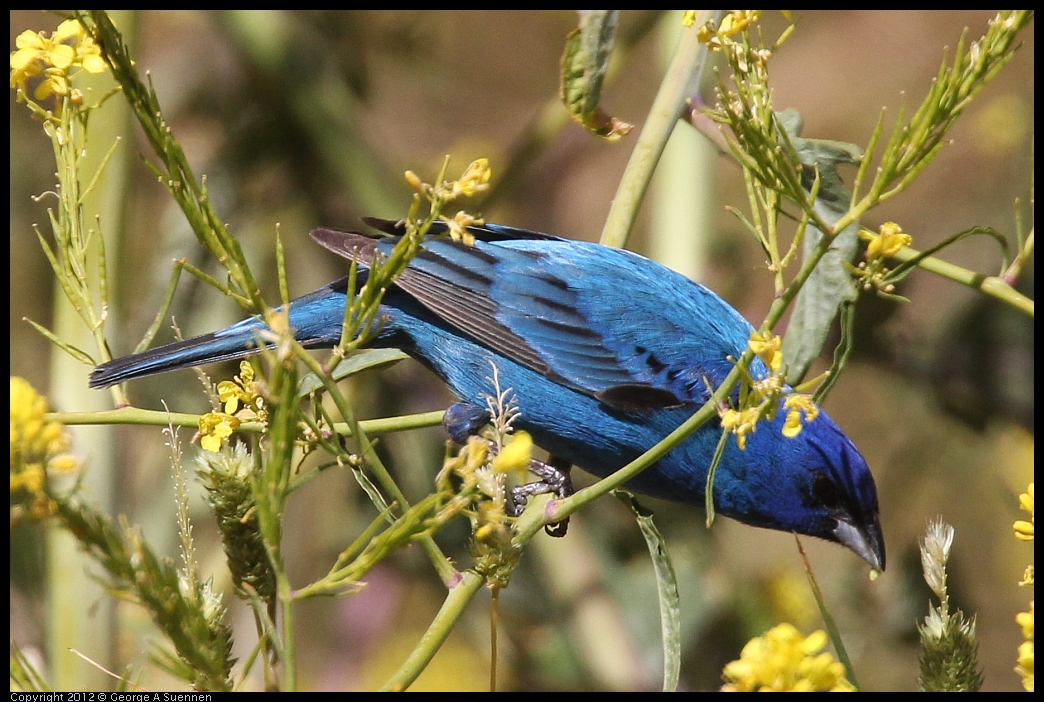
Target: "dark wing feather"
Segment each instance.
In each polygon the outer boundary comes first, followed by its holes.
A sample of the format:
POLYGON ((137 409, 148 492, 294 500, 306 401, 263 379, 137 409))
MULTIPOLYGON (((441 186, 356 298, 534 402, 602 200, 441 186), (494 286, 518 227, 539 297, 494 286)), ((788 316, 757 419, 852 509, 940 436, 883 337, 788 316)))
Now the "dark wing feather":
MULTIPOLYGON (((684 404, 671 390, 642 382, 620 363, 617 352, 611 348, 578 309, 577 292, 567 283, 567 272, 548 265, 542 252, 481 243, 468 247, 443 238, 427 240, 410 265, 396 281, 396 286, 416 299, 438 317, 497 352, 564 385, 591 395, 614 409, 626 412, 639 412, 684 404)), ((358 259, 363 266, 372 261, 376 249, 387 253, 396 241, 391 238, 377 241, 363 234, 321 229, 311 233, 318 243, 343 257, 358 259)), ((524 240, 566 242, 555 237, 493 225, 475 234, 480 243, 491 231, 494 242, 515 240, 509 233, 519 231, 524 240)), ((399 231, 398 223, 368 222, 387 231, 399 231)))
MULTIPOLYGON (((530 240, 563 241, 560 237, 540 232, 497 224, 490 223, 479 225, 472 225, 468 227, 469 232, 479 241, 492 242, 515 240, 530 240)), ((405 220, 391 220, 373 217, 363 217, 362 221, 377 230, 393 236, 403 236, 406 232, 405 220)), ((431 235, 442 234, 448 231, 448 227, 444 222, 433 222, 430 232, 431 235)))
MULTIPOLYGON (((515 361, 549 377, 560 380, 540 356, 525 340, 496 320, 496 304, 487 296, 495 261, 489 254, 472 247, 459 246, 467 253, 467 265, 460 261, 449 261, 426 248, 419 251, 409 267, 400 274, 395 284, 440 318, 476 339, 481 343, 515 361)), ((358 260, 361 265, 369 265, 381 244, 394 245, 394 240, 379 242, 364 234, 318 228, 310 234, 319 244, 345 258, 358 260)))

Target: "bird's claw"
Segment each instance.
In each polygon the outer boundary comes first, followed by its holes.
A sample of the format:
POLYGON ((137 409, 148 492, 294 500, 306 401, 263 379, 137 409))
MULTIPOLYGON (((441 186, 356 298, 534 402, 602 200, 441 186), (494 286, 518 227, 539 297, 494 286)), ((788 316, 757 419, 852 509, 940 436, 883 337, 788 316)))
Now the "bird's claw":
MULTIPOLYGON (((529 471, 540 478, 540 480, 514 487, 510 490, 511 500, 510 511, 513 517, 520 516, 528 501, 529 497, 540 494, 553 493, 559 500, 574 493, 569 471, 571 466, 567 463, 552 457, 550 461, 546 463, 533 459, 528 466, 529 471)), ((545 532, 551 537, 562 537, 567 534, 568 518, 554 524, 545 525, 545 532)))

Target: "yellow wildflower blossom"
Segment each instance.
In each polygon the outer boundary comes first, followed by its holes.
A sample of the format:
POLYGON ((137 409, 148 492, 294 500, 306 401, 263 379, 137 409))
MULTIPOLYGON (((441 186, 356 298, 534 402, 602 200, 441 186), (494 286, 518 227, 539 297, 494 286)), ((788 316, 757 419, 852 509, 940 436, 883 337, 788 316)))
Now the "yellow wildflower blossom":
POLYGON ((787 410, 787 414, 782 432, 787 438, 795 438, 802 430, 802 414, 804 414, 804 424, 809 423, 819 415, 819 408, 815 405, 810 396, 799 393, 792 393, 785 398, 784 406, 787 410))
POLYGON ((203 449, 215 453, 219 451, 223 443, 239 426, 240 420, 228 414, 219 412, 211 412, 200 417, 199 424, 200 444, 203 449))
POLYGON ((91 73, 102 73, 106 67, 100 48, 86 32, 78 20, 67 20, 62 22, 51 36, 44 32, 24 31, 16 39, 16 51, 12 52, 10 59, 11 72, 10 85, 22 91, 18 99, 25 99, 28 79, 45 75, 44 80, 33 90, 33 97, 37 100, 43 100, 52 94, 63 96, 70 94, 68 79, 73 75, 74 69, 84 69, 91 73))
POLYGON ((473 225, 483 225, 485 221, 480 218, 476 218, 464 211, 458 211, 458 213, 451 219, 445 217, 441 218, 447 223, 452 240, 461 242, 468 246, 474 245, 475 237, 466 229, 473 225))
POLYGON ((1018 647, 1018 664, 1015 670, 1020 676, 1025 690, 1030 692, 1034 691, 1034 641, 1026 641, 1018 647))
POLYGON ((843 665, 828 653, 819 653, 827 643, 827 635, 819 629, 806 638, 791 624, 785 623, 775 627, 762 636, 754 638, 743 647, 740 659, 726 665, 722 673, 726 683, 721 689, 728 692, 773 691, 854 691, 852 684, 846 679, 843 665))
POLYGON ((754 353, 759 356, 772 372, 777 372, 781 369, 783 361, 782 350, 782 338, 767 330, 763 332, 753 331, 750 336, 749 346, 754 353))
POLYGON ((1034 637, 1034 602, 1031 600, 1029 612, 1021 612, 1016 615, 1016 620, 1022 629, 1024 638, 1031 639, 1034 637))
MULTIPOLYGON (((728 13, 722 20, 720 26, 716 27, 711 20, 698 29, 698 41, 707 44, 710 50, 716 51, 731 43, 730 37, 746 29, 760 17, 760 10, 735 10, 728 13)), ((690 26, 695 20, 695 14, 693 14, 691 22, 684 26, 690 26)), ((682 17, 684 22, 687 17, 682 17)))
POLYGON ((493 470, 499 473, 516 472, 524 476, 532 458, 533 440, 529 433, 520 430, 513 435, 510 441, 498 454, 492 463, 493 470))
MULTIPOLYGON (((1026 640, 1018 647, 1017 665, 1014 670, 1020 677, 1025 690, 1034 692, 1034 602, 1030 601, 1029 612, 1019 612, 1015 618, 1026 640)), ((1030 483, 1025 493, 1020 494, 1019 498, 1020 508, 1029 513, 1029 521, 1021 520, 1016 521, 1013 526, 1016 538, 1025 541, 1034 541, 1035 512, 1034 495, 1034 483, 1030 483)), ((1032 563, 1026 570, 1022 580, 1019 585, 1034 585, 1034 571, 1032 563)))
POLYGON ((760 10, 735 10, 730 12, 723 18, 718 31, 719 36, 731 36, 744 30, 759 19, 760 15, 760 10))
POLYGON ((757 422, 760 417, 759 408, 754 407, 738 411, 730 408, 724 411, 721 418, 722 428, 735 434, 737 439, 737 444, 741 451, 746 449, 746 435, 755 431, 757 422))
POLYGON ((1026 541, 1034 541, 1034 483, 1030 483, 1026 493, 1022 493, 1019 497, 1021 510, 1022 509, 1030 514, 1030 521, 1020 520, 1014 522, 1013 527, 1015 531, 1015 535, 1018 539, 1026 541))
POLYGON ((240 375, 234 377, 234 381, 223 381, 218 384, 217 389, 219 399, 224 405, 224 414, 235 415, 238 419, 247 421, 256 420, 263 422, 267 421, 267 413, 259 384, 254 381, 254 369, 248 361, 240 361, 240 375))
POLYGON ((481 158, 471 162, 459 180, 452 183, 452 189, 448 199, 452 199, 462 195, 469 197, 488 189, 491 172, 488 159, 481 158))
POLYGON ((79 465, 78 460, 67 452, 71 444, 70 436, 59 422, 46 420, 47 403, 25 379, 18 377, 10 377, 10 490, 13 496, 18 492, 18 497, 12 499, 12 519, 27 512, 34 517, 47 516, 54 513, 54 505, 47 493, 48 477, 75 472, 79 465))
POLYGON ((873 262, 879 259, 892 257, 904 247, 912 244, 912 237, 908 234, 904 233, 899 225, 893 222, 885 222, 880 226, 878 237, 873 237, 866 234, 860 234, 864 239, 869 241, 866 257, 868 261, 873 262))

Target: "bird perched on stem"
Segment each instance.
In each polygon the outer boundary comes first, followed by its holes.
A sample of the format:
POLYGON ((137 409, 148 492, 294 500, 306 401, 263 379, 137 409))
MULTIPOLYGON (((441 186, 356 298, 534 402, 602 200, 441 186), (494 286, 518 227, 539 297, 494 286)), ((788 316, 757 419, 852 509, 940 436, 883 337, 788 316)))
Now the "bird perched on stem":
MULTIPOLYGON (((598 476, 605 477, 640 456, 694 413, 720 384, 747 347, 753 328, 739 313, 710 290, 661 265, 631 252, 499 225, 470 226, 471 245, 442 237, 429 237, 383 297, 378 315, 380 324, 369 346, 399 348, 429 367, 462 401, 448 410, 446 426, 458 441, 488 421, 485 399, 491 392, 491 364, 497 368, 501 386, 512 388, 519 412, 515 426, 529 432, 538 446, 598 476)), ((749 525, 817 537, 843 544, 881 571, 885 558, 875 483, 864 458, 840 428, 823 412, 785 436, 785 412, 770 412, 775 416, 728 440, 712 483, 715 511, 749 525)), ((108 362, 93 370, 90 385, 98 388, 151 374, 244 356, 254 351, 265 322, 253 317, 217 332, 108 362)), ((708 422, 627 484, 638 493, 703 507, 708 470, 722 431, 721 421, 708 422)), ((339 344, 347 297, 347 278, 291 302, 288 320, 297 340, 308 348, 339 344)), ((400 222, 365 220, 390 236, 317 229, 311 236, 325 248, 359 263, 357 283, 361 287, 376 256, 387 257, 404 229, 400 222)), ((752 379, 771 375, 764 363, 756 357, 748 368, 752 379)))

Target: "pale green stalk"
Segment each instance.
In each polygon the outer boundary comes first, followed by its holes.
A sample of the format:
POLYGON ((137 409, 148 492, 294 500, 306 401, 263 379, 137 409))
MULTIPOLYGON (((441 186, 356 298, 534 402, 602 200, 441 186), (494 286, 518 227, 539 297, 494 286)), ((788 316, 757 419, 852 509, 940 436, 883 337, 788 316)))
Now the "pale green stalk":
POLYGON ((697 28, 709 19, 708 11, 701 11, 694 26, 683 30, 673 58, 658 91, 617 190, 599 242, 609 246, 621 247, 625 245, 658 161, 676 124, 684 112, 687 100, 694 95, 706 54, 706 46, 698 41, 697 28))

